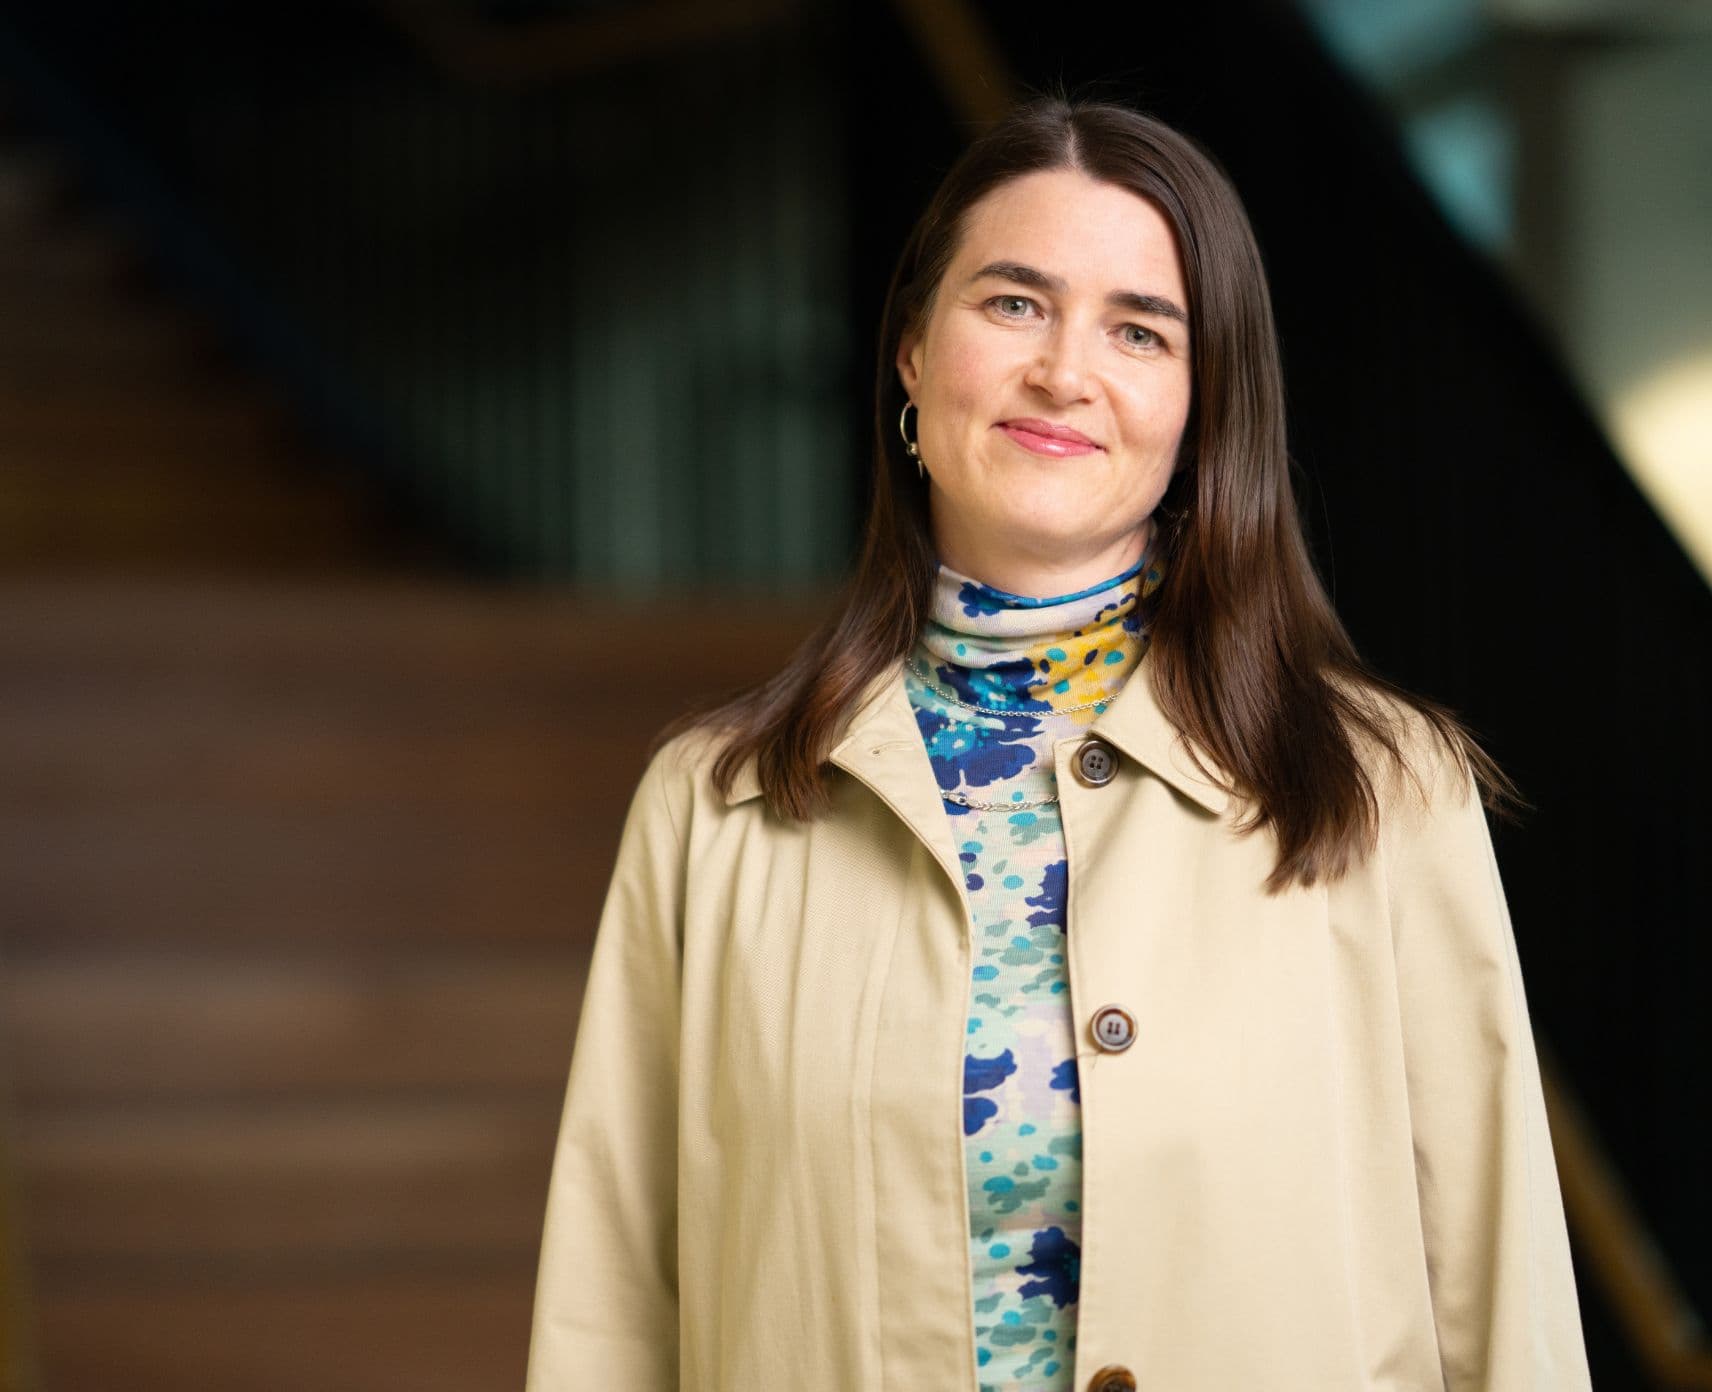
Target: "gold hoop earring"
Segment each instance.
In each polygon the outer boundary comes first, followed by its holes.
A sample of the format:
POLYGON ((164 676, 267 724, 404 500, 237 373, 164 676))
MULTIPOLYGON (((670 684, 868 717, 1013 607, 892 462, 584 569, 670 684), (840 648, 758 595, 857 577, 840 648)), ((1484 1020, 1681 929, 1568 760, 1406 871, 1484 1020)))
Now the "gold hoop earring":
MULTIPOLYGON (((920 453, 918 443, 910 439, 905 428, 905 418, 908 412, 915 403, 907 398, 899 417, 899 432, 905 444, 907 453, 916 460, 918 468, 918 477, 925 477, 925 466, 920 453)), ((919 426, 919 408, 917 408, 918 428, 919 426)))

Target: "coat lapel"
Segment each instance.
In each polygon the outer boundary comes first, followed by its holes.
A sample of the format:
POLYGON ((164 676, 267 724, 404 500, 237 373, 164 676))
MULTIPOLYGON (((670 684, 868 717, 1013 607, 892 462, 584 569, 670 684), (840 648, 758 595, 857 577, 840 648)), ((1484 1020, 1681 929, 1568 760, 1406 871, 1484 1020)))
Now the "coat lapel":
MULTIPOLYGON (((924 823, 935 826, 946 819, 936 783, 908 696, 900 665, 881 672, 857 703, 846 734, 833 750, 830 760, 863 780, 883 796, 922 834, 924 823)), ((1210 813, 1223 816, 1233 800, 1221 784, 1229 780, 1223 768, 1204 747, 1193 745, 1212 777, 1195 766, 1190 741, 1164 713, 1153 684, 1154 667, 1145 653, 1136 672, 1089 728, 1148 771, 1210 813)))
POLYGON ((953 830, 908 695, 901 665, 881 671, 859 700, 844 737, 831 750, 828 760, 864 783, 898 815, 938 861, 952 881, 969 917, 964 874, 953 830))
MULTIPOLYGON (((827 759, 862 782, 891 807, 934 856, 963 896, 963 878, 949 821, 946 817, 926 749, 917 727, 904 683, 902 666, 884 668, 870 682, 854 704, 842 734, 827 759)), ((758 796, 762 791, 753 759, 738 768, 724 802, 729 807, 758 796)))
POLYGON ((1199 771, 1190 755, 1191 741, 1165 716, 1153 684, 1154 665, 1148 659, 1152 651, 1150 646, 1132 676, 1090 728, 1126 755, 1209 812, 1222 816, 1228 809, 1232 798, 1219 783, 1228 781, 1228 775, 1211 754, 1199 745, 1194 746, 1213 777, 1199 771))
MULTIPOLYGON (((886 802, 933 854, 962 894, 963 879, 954 836, 908 696, 901 663, 878 672, 855 703, 844 733, 831 750, 828 760, 860 780, 886 802)), ((1222 768, 1205 749, 1199 751, 1213 778, 1196 767, 1188 740, 1163 713, 1153 683, 1153 667, 1145 653, 1136 671, 1089 729, 1206 811, 1220 817, 1228 811, 1232 798, 1219 783, 1227 778, 1222 768)), ((731 806, 761 793, 752 760, 739 769, 725 802, 731 806)))
MULTIPOLYGON (((940 864, 967 905, 963 876, 950 822, 945 812, 926 748, 916 724, 900 664, 884 669, 873 678, 853 705, 843 733, 829 753, 828 760, 868 786, 907 825, 940 864)), ((753 759, 738 768, 725 801, 729 807, 760 795, 761 788, 753 759)))

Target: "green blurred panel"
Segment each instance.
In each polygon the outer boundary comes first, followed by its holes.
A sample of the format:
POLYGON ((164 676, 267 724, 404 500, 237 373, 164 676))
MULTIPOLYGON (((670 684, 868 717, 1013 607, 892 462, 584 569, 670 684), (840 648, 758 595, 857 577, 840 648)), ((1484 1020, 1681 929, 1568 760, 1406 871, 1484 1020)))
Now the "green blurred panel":
POLYGON ((842 570, 852 530, 848 481, 858 460, 843 392, 849 352, 837 114, 814 52, 784 27, 560 82, 509 85, 455 82, 417 62, 351 76, 247 117, 258 155, 221 173, 234 228, 327 350, 330 365, 382 414, 404 487, 487 565, 511 574, 646 586, 707 579, 786 584, 823 580, 842 570))

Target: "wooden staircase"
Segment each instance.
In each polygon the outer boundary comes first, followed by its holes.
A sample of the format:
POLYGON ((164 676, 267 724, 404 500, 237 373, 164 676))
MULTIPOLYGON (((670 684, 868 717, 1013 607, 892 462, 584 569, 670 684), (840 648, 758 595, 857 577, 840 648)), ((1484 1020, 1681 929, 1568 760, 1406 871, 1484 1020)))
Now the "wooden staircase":
POLYGON ((523 595, 430 584, 13 580, 0 589, 0 882, 6 885, 0 1021, 12 1085, 12 1130, 49 1387, 59 1392, 195 1387, 495 1390, 520 1388, 548 1164, 594 925, 644 743, 689 692, 728 686, 778 660, 807 617, 727 630, 675 621, 689 604, 637 606, 599 595, 523 595), (671 650, 634 642, 670 626, 671 650))
POLYGON ((479 587, 454 576, 307 448, 256 383, 222 360, 208 331, 143 285, 121 238, 70 212, 40 155, 0 150, 0 1076, 0 1148, 13 1180, 9 1297, 19 1333, 5 1389, 486 1392, 521 1388, 545 1185, 591 937, 646 739, 691 696, 760 676, 806 631, 815 609, 692 596, 643 605, 604 594, 479 587))
POLYGON ((89 207, 46 149, 0 139, 0 573, 182 572, 192 569, 367 573, 383 566, 445 565, 433 545, 388 521, 379 499, 359 486, 356 473, 302 436, 285 406, 260 378, 235 362, 214 327, 153 283, 148 264, 117 227, 89 207))

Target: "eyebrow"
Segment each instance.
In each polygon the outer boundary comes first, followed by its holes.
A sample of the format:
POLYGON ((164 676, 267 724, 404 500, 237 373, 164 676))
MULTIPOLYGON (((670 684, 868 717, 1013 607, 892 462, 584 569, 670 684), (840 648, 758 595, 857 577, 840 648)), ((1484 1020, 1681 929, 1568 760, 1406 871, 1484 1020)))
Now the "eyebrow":
MULTIPOLYGON (((1026 286, 1063 294, 1068 290, 1067 281, 1022 263, 1001 260, 986 264, 969 277, 966 285, 989 276, 1026 286)), ((1163 316, 1187 325, 1187 316, 1184 310, 1167 296, 1130 291, 1114 291, 1106 296, 1106 304, 1139 313, 1163 316)))

